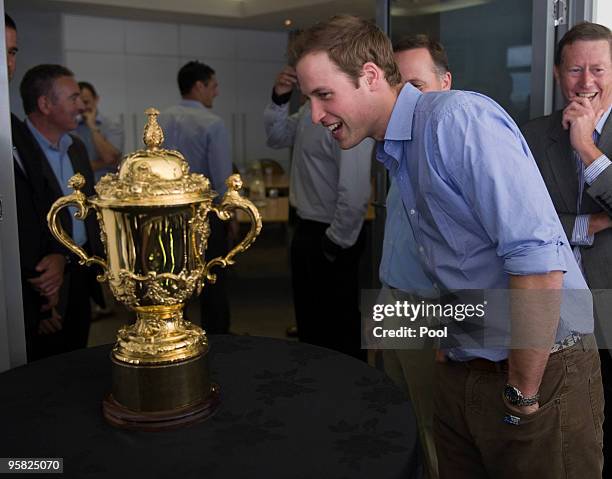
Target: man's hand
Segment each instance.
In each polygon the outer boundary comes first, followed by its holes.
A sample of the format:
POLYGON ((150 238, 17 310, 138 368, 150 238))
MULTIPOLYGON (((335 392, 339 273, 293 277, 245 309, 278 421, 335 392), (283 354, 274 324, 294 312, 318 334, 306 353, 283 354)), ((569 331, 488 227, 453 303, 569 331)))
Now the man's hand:
POLYGON ((28 280, 36 290, 40 292, 44 296, 48 298, 57 293, 62 285, 65 263, 65 257, 59 254, 50 254, 41 259, 35 269, 42 274, 37 277, 28 280))
POLYGON ((612 218, 605 212, 590 214, 589 221, 588 230, 588 234, 591 235, 596 234, 605 229, 612 227, 612 218))
POLYGON ((527 415, 535 413, 539 408, 539 403, 536 403, 532 405, 528 406, 517 407, 510 404, 505 400, 504 399, 504 403, 507 408, 512 412, 516 412, 523 415, 527 415))
POLYGON ((597 123, 604 112, 604 110, 594 111, 590 102, 587 98, 575 97, 569 103, 563 111, 562 124, 564 129, 569 129, 572 148, 576 151, 587 167, 589 165, 602 154, 595 144, 592 136, 597 123))
POLYGON ((52 334, 61 331, 63 328, 63 319, 56 310, 55 307, 52 311, 52 314, 50 318, 39 321, 38 334, 43 335, 52 334))
POLYGON ((296 72, 294 68, 287 65, 278 75, 275 82, 274 87, 274 91, 277 96, 281 96, 290 92, 291 92, 294 87, 297 83, 297 76, 296 72))
POLYGON ((40 311, 42 312, 50 310, 55 307, 59 304, 59 296, 60 298, 59 291, 49 296, 45 296, 46 300, 47 298, 47 303, 43 304, 41 307, 40 311))
POLYGON ((82 115, 86 125, 89 127, 87 128, 93 129, 97 128, 96 122, 97 112, 96 108, 94 107, 93 106, 91 110, 86 110, 82 112, 82 115))

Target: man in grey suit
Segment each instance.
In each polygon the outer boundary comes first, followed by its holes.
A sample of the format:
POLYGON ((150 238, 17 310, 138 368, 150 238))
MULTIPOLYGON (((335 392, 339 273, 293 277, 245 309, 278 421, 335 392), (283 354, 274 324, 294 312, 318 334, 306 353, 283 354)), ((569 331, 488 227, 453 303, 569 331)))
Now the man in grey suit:
MULTIPOLYGON (((548 116, 533 120, 523 127, 523 132, 541 172, 581 270, 593 294, 599 347, 610 348, 612 335, 612 195, 612 171, 610 159, 612 155, 612 121, 609 117, 612 104, 612 33, 606 26, 590 23, 581 23, 567 32, 559 43, 555 57, 554 75, 568 104, 565 108, 548 116)), ((612 468, 612 359, 607 349, 600 349, 600 355, 605 398, 604 449, 604 477, 612 468)))

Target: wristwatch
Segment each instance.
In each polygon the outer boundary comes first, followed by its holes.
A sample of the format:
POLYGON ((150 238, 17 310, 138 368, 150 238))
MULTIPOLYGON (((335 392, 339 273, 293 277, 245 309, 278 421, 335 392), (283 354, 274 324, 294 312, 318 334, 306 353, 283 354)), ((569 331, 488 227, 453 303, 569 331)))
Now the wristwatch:
POLYGON ((529 406, 536 404, 539 400, 539 392, 532 396, 526 396, 516 387, 509 384, 506 384, 504 388, 503 397, 510 405, 518 407, 529 406))

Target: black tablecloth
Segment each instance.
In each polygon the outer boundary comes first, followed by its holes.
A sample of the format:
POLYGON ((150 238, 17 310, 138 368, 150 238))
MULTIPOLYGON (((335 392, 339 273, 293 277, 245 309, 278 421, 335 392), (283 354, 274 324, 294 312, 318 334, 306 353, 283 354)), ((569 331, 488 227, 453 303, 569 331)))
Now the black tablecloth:
POLYGON ((414 465, 416 426, 410 404, 382 373, 352 358, 329 350, 295 342, 256 337, 210 336, 212 379, 220 385, 222 403, 216 415, 204 422, 181 429, 161 432, 132 432, 115 429, 105 423, 101 410, 101 399, 109 392, 111 379, 110 346, 81 350, 37 362, 0 374, 0 457, 64 457, 64 477, 95 478, 246 478, 263 479, 408 478, 414 465))

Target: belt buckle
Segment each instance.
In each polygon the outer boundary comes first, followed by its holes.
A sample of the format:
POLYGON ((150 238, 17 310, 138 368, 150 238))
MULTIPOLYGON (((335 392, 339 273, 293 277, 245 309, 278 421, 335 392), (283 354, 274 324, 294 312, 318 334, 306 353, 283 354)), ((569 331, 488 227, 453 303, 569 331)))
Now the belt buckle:
POLYGON ((581 339, 581 335, 579 333, 572 331, 570 335, 567 336, 563 339, 555 343, 551 349, 551 354, 558 352, 573 346, 578 343, 581 339))

